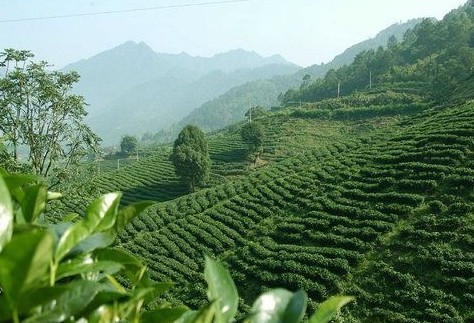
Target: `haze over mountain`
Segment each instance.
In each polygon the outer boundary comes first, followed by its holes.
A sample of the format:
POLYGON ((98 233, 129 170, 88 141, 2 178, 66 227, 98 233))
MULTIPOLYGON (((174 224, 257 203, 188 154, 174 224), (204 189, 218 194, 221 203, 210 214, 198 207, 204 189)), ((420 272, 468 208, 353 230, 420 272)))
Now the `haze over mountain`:
POLYGON ((202 106, 192 112, 182 120, 170 131, 164 137, 162 133, 163 140, 170 140, 185 124, 195 124, 206 130, 215 130, 226 126, 240 120, 244 119, 244 114, 251 106, 259 105, 268 108, 279 104, 277 98, 280 93, 284 93, 290 88, 296 87, 300 85, 302 81, 302 77, 307 74, 313 79, 321 78, 331 69, 335 69, 352 62, 357 55, 363 51, 377 48, 380 46, 385 46, 392 35, 400 41, 403 37, 404 33, 423 20, 421 19, 413 19, 403 23, 396 23, 379 32, 375 37, 356 44, 347 49, 342 53, 338 55, 330 62, 326 64, 316 64, 300 70, 293 74, 282 76, 276 76, 270 79, 264 80, 256 80, 233 88, 224 94, 203 104, 202 106))
POLYGON ((130 41, 93 57, 65 66, 64 71, 77 70, 82 77, 75 89, 89 103, 87 121, 93 130, 102 138, 105 145, 117 144, 122 136, 126 134, 138 135, 148 131, 154 132, 180 119, 206 101, 226 92, 230 88, 253 80, 296 72, 300 68, 277 55, 264 58, 256 53, 238 49, 223 53, 217 54, 212 57, 194 57, 185 53, 177 54, 155 53, 146 43, 136 43, 130 41))

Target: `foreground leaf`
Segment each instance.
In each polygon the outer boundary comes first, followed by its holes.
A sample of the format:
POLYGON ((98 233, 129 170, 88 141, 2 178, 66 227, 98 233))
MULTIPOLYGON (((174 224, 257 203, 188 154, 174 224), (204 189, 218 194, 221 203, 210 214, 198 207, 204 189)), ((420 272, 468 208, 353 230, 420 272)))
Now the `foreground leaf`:
POLYGON ((187 307, 182 306, 180 307, 159 309, 142 313, 140 319, 142 323, 154 323, 158 322, 163 323, 170 323, 174 322, 181 317, 184 313, 188 311, 187 307))
POLYGON ((124 229, 129 224, 131 220, 142 212, 147 208, 155 203, 150 201, 142 201, 140 202, 133 203, 125 207, 118 212, 115 223, 114 228, 116 233, 117 233, 124 229))
POLYGON ((212 323, 215 315, 217 311, 216 304, 215 302, 211 302, 203 307, 198 311, 189 311, 181 315, 179 319, 174 322, 176 323, 212 323))
POLYGON ((6 245, 0 256, 0 284, 9 302, 13 308, 17 308, 21 293, 33 286, 37 286, 44 282, 47 282, 49 277, 48 272, 49 266, 52 258, 53 244, 53 236, 48 232, 43 231, 41 232, 27 232, 14 236, 8 245, 6 245))
POLYGON ((251 310, 252 316, 248 320, 248 322, 255 323, 269 323, 284 322, 285 313, 287 306, 290 302, 293 296, 293 293, 285 289, 278 288, 280 289, 273 289, 261 295, 254 303, 251 310))
POLYGON ((25 195, 21 203, 21 206, 24 220, 28 223, 34 223, 38 217, 44 210, 46 206, 47 194, 47 190, 45 186, 41 184, 38 184, 28 188, 25 192, 25 195))
POLYGON ((96 250, 95 253, 97 260, 102 261, 112 261, 120 263, 125 268, 123 272, 134 285, 139 284, 143 277, 142 273, 144 270, 144 265, 134 256, 129 253, 122 250, 110 248, 106 248, 104 249, 96 250))
POLYGON ((333 296, 321 304, 317 310, 310 319, 308 323, 326 323, 330 321, 337 313, 343 306, 355 299, 354 297, 346 296, 333 296))
POLYGON ((71 253, 87 253, 98 249, 102 249, 107 247, 111 245, 115 242, 116 238, 116 234, 111 231, 107 231, 103 232, 99 232, 91 234, 74 247, 71 253))
POLYGON ((82 221, 77 222, 66 230, 59 240, 55 253, 54 257, 56 262, 57 263, 73 249, 77 245, 82 241, 86 239, 91 233, 89 227, 82 221))
POLYGON ((0 178, 0 253, 3 248, 10 240, 12 235, 13 229, 13 222, 14 220, 12 203, 9 191, 7 186, 1 175, 0 178))
POLYGON ((101 284, 89 281, 79 280, 65 286, 64 291, 51 302, 44 312, 29 318, 22 322, 29 323, 38 323, 61 322, 66 320, 70 317, 82 312, 87 306, 103 288, 101 284))
POLYGON ((119 204, 120 199, 123 194, 119 192, 115 192, 102 195, 91 203, 87 210, 86 215, 86 222, 92 232, 96 232, 108 230, 115 224, 116 216, 119 204))
POLYGON ((11 196, 19 202, 23 200, 25 193, 22 188, 27 184, 36 183, 41 180, 38 176, 27 174, 8 174, 4 176, 5 182, 10 192, 11 196))
POLYGON ((120 271, 123 267, 122 265, 116 262, 110 261, 94 261, 86 259, 74 259, 74 260, 63 263, 58 267, 56 275, 56 279, 60 280, 66 277, 76 276, 80 274, 95 273, 100 273, 103 275, 111 275, 120 271))
POLYGON ((231 277, 229 272, 223 265, 207 256, 205 258, 205 268, 204 275, 208 285, 208 298, 211 302, 217 299, 218 309, 216 314, 217 322, 229 322, 233 320, 237 312, 238 304, 238 293, 234 282, 231 277))
POLYGON ((298 290, 300 291, 295 292, 289 302, 285 309, 283 316, 283 322, 288 323, 297 323, 301 321, 305 315, 307 303, 308 298, 306 292, 302 290, 298 290))

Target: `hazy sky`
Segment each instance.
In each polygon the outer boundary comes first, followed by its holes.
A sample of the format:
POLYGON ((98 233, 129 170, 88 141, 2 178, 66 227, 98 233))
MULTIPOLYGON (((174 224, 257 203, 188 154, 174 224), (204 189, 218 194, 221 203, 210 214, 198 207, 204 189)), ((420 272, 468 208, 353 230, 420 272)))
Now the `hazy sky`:
POLYGON ((435 17, 440 19, 449 11, 467 2, 467 0, 233 0, 227 3, 223 0, 93 0, 86 1, 71 0, 0 0, 0 50, 9 47, 32 50, 38 58, 46 60, 60 67, 83 58, 87 58, 129 40, 144 41, 158 52, 179 53, 184 51, 192 55, 207 56, 237 48, 255 51, 264 56, 280 54, 288 60, 303 66, 329 61, 349 46, 374 36, 381 30, 394 23, 420 17, 435 17), (6 20, 156 7, 176 6, 189 5, 172 8, 56 19, 4 22, 6 20))

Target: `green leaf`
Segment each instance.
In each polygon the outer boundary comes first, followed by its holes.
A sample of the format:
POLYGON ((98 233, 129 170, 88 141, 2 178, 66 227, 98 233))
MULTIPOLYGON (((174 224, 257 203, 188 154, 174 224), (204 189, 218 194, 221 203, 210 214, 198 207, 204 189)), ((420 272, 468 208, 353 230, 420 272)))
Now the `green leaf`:
POLYGON ((88 208, 86 214, 86 222, 90 229, 95 232, 104 231, 109 229, 113 226, 115 222, 120 199, 122 195, 119 191, 118 192, 105 194, 95 200, 91 204, 88 208))
POLYGON ((14 219, 12 202, 8 188, 2 176, 0 176, 0 253, 4 247, 10 240, 12 235, 13 229, 13 223, 14 219))
POLYGON ((302 290, 298 290, 300 291, 295 292, 289 302, 287 306, 283 315, 282 322, 289 323, 296 323, 301 322, 305 314, 306 310, 307 302, 308 298, 306 292, 302 290))
POLYGON ((284 321, 286 310, 288 305, 292 299, 294 294, 288 290, 279 288, 280 289, 273 289, 263 294, 257 298, 252 307, 251 311, 252 315, 248 321, 258 323, 267 323, 286 322, 284 321))
POLYGON ((25 194, 22 188, 27 184, 36 183, 40 181, 39 177, 34 175, 20 174, 13 174, 9 175, 5 175, 4 178, 6 184, 13 198, 15 198, 20 203, 23 199, 25 194))
POLYGON ((61 286, 55 285, 57 286, 51 286, 36 288, 29 290, 27 294, 21 299, 21 303, 19 307, 20 313, 25 315, 30 314, 31 310, 39 306, 47 305, 48 304, 59 297, 63 293, 67 290, 67 287, 61 286))
POLYGON ((143 265, 138 258, 127 252, 123 250, 111 248, 107 248, 105 249, 101 249, 96 251, 95 255, 98 260, 109 260, 118 262, 124 266, 130 266, 137 269, 142 269, 143 265))
POLYGON ((341 307, 354 300, 354 297, 346 296, 333 296, 321 304, 315 313, 310 317, 309 323, 326 323, 330 321, 337 313, 341 307))
POLYGON ((66 230, 59 240, 55 253, 54 257, 57 264, 58 262, 72 250, 75 246, 88 237, 91 233, 90 228, 82 221, 77 222, 66 230))
POLYGON ((67 222, 72 222, 78 218, 79 218, 79 214, 75 213, 70 213, 66 215, 62 220, 62 221, 67 222))
POLYGON ((181 307, 169 308, 164 308, 150 311, 142 313, 139 320, 143 323, 154 323, 158 322, 163 323, 170 323, 174 322, 181 317, 184 313, 188 311, 188 307, 180 306, 181 307))
POLYGON ((223 265, 207 256, 205 258, 205 267, 204 276, 208 284, 208 292, 207 294, 209 301, 213 301, 217 300, 218 310, 216 314, 217 322, 229 322, 233 320, 237 312, 238 304, 238 294, 236 286, 227 269, 223 267, 223 265))
POLYGON ((105 248, 111 245, 115 242, 116 238, 115 232, 107 231, 105 232, 100 232, 94 233, 90 235, 80 242, 72 251, 72 253, 84 253, 93 251, 99 249, 105 248))
POLYGON ((111 275, 120 271, 123 267, 122 265, 116 262, 110 261, 93 261, 90 257, 85 259, 76 259, 61 263, 57 270, 56 276, 56 280, 60 280, 66 277, 75 276, 80 274, 95 273, 99 273, 99 272, 103 275, 111 275))
POLYGON ((153 283, 147 286, 151 287, 151 292, 146 295, 144 304, 146 305, 152 301, 156 299, 162 295, 172 287, 176 284, 169 282, 160 282, 158 283, 153 283))
POLYGON ((34 223, 38 217, 44 210, 46 206, 47 192, 46 187, 40 183, 36 185, 32 186, 25 189, 25 195, 23 199, 20 203, 23 215, 24 220, 28 223, 34 223))
POLYGON ((215 302, 211 302, 203 307, 198 311, 189 311, 180 316, 178 320, 175 321, 175 323, 212 323, 215 315, 217 311, 216 304, 215 302))
POLYGON ((11 310, 7 301, 5 295, 0 295, 0 322, 10 321, 12 321, 8 319, 11 319, 11 310))
POLYGON ((117 215, 115 225, 115 230, 117 233, 124 229, 128 225, 132 219, 142 212, 147 208, 156 203, 151 201, 142 201, 140 202, 134 203, 127 206, 120 210, 117 215))
POLYGON ((53 237, 48 231, 41 231, 39 232, 28 232, 13 236, 12 240, 6 246, 0 255, 0 284, 12 308, 17 308, 21 294, 31 287, 40 285, 45 282, 49 281, 48 271, 52 256, 53 246, 53 237))
MULTIPOLYGON (((116 302, 124 301, 128 299, 129 295, 128 293, 123 293, 115 291, 105 290, 106 291, 101 291, 97 293, 95 297, 81 313, 81 314, 87 316, 88 314, 90 318, 95 317, 97 321, 100 321, 101 315, 101 311, 97 312, 96 310, 100 308, 103 309, 106 307, 106 304, 113 304, 116 302), (90 313, 93 313, 91 317, 90 313)), ((111 319, 104 322, 110 322, 114 320, 111 319)), ((90 320, 91 323, 95 320, 90 320)), ((103 314, 107 315, 106 313, 103 314)))
POLYGON ((129 278, 132 284, 136 285, 140 282, 141 278, 140 276, 144 269, 144 265, 134 256, 127 252, 122 250, 110 248, 103 249, 95 250, 95 255, 98 260, 108 260, 117 262, 124 266, 124 271, 125 275, 129 278))
POLYGON ((48 191, 47 194, 47 199, 48 201, 55 200, 62 198, 64 196, 61 193, 57 192, 52 192, 48 191))
POLYGON ((22 321, 26 323, 37 323, 62 322, 70 317, 82 312, 87 306, 103 288, 101 284, 89 281, 79 280, 65 286, 64 291, 51 302, 51 303, 44 307, 46 309, 41 313, 22 321))

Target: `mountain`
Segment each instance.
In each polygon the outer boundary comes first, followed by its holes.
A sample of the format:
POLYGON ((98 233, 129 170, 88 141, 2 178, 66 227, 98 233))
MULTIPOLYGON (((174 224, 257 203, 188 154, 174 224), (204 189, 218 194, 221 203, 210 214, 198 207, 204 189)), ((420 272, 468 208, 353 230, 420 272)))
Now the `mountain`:
MULTIPOLYGON (((402 23, 394 24, 378 33, 375 37, 352 46, 337 56, 330 62, 326 64, 314 65, 310 66, 290 75, 282 76, 276 76, 270 79, 264 80, 257 80, 231 89, 226 93, 210 101, 205 103, 197 109, 193 111, 176 125, 171 133, 173 137, 176 131, 188 124, 195 124, 209 131, 218 129, 226 126, 244 118, 244 114, 249 108, 249 104, 256 105, 260 105, 268 108, 279 105, 277 98, 280 93, 285 92, 290 88, 296 87, 300 85, 304 75, 308 74, 313 79, 317 79, 323 77, 329 70, 338 68, 351 63, 358 54, 366 50, 373 49, 386 45, 391 36, 396 37, 400 41, 403 37, 404 33, 419 23, 423 19, 415 19, 402 23)), ((164 140, 169 140, 167 136, 164 140)))
POLYGON ((86 121, 97 134, 102 138, 105 145, 117 144, 124 134, 138 135, 148 131, 157 131, 162 127, 178 121, 188 113, 205 102, 223 93, 232 87, 252 80, 271 77, 275 75, 293 73, 300 68, 277 55, 265 58, 254 52, 238 49, 208 57, 193 57, 186 53, 174 54, 156 53, 146 43, 136 43, 130 41, 87 59, 66 66, 63 71, 76 70, 82 78, 75 88, 76 92, 84 96, 89 106, 86 121))

